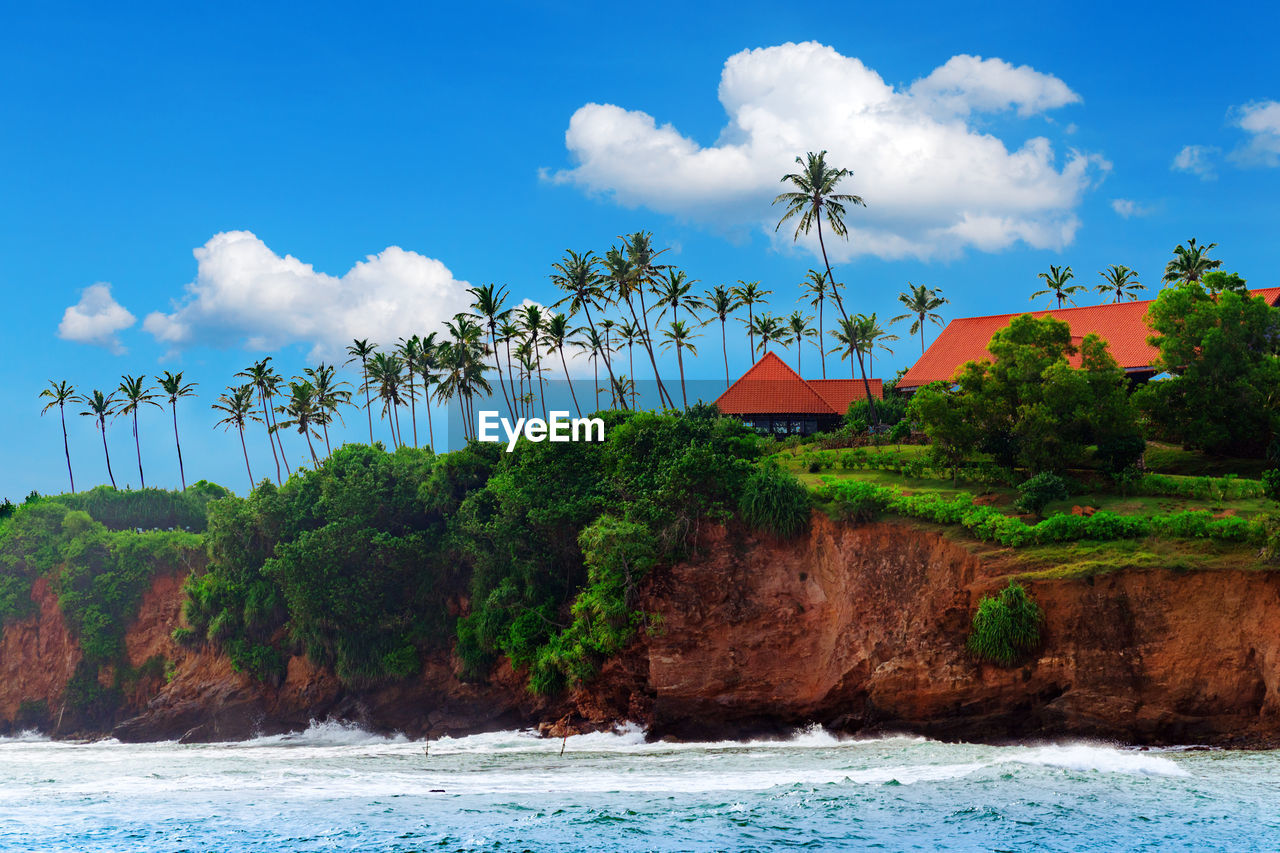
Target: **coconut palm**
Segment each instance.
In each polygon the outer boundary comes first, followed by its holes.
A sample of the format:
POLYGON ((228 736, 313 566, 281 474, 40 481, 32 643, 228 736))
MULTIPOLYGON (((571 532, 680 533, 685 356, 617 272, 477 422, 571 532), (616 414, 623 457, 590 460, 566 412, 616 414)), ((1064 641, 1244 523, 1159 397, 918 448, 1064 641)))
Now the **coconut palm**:
MULTIPOLYGON (((642 297, 648 281, 641 281, 636 267, 632 262, 630 254, 612 246, 606 253, 602 262, 603 274, 615 302, 626 305, 630 319, 619 325, 619 335, 626 341, 628 348, 629 370, 634 378, 634 344, 637 340, 650 356, 655 375, 655 384, 659 384, 659 400, 664 400, 665 389, 661 387, 660 379, 650 343, 647 337, 647 316, 643 323, 635 308, 634 298, 638 295, 642 297), (626 333, 623 329, 630 329, 630 334, 626 333)), ((636 384, 633 378, 630 384, 633 409, 636 404, 636 384)))
POLYGON ((1208 258, 1208 253, 1219 244, 1198 245, 1195 238, 1190 238, 1185 246, 1179 244, 1174 250, 1174 257, 1166 266, 1162 281, 1168 283, 1181 282, 1188 283, 1199 282, 1204 273, 1221 267, 1222 260, 1208 258))
POLYGON ((748 317, 745 322, 749 335, 750 351, 753 365, 756 361, 755 326, 754 306, 767 304, 767 297, 772 291, 761 288, 759 281, 745 282, 739 278, 737 287, 732 288, 732 292, 739 304, 748 307, 748 317))
POLYGON ((498 317, 498 329, 496 341, 505 345, 508 368, 507 374, 511 387, 511 401, 515 408, 513 417, 523 415, 523 411, 516 394, 516 373, 513 360, 511 345, 513 340, 519 341, 520 333, 519 328, 511 317, 511 311, 507 311, 498 317))
POLYGON ((484 362, 486 348, 481 339, 483 330, 465 314, 455 315, 453 322, 446 322, 446 329, 451 339, 442 343, 438 350, 442 374, 436 390, 437 399, 443 402, 457 398, 462 409, 464 433, 465 438, 474 438, 472 427, 474 420, 474 396, 481 391, 491 395, 491 386, 484 374, 489 368, 484 362))
POLYGON ((403 445, 398 417, 398 411, 404 400, 402 392, 404 381, 403 364, 399 357, 389 353, 376 352, 369 360, 367 371, 368 378, 367 397, 373 389, 382 404, 382 415, 387 419, 392 435, 393 448, 398 448, 403 445))
POLYGON ((683 408, 687 411, 688 405, 683 362, 683 351, 687 349, 696 356, 697 352, 692 340, 700 336, 694 333, 684 321, 672 320, 668 326, 663 332, 664 341, 663 348, 675 347, 680 375, 683 408))
POLYGON ((612 394, 612 397, 615 402, 615 406, 626 408, 625 400, 629 396, 635 397, 635 388, 634 381, 625 375, 620 373, 617 376, 612 394))
MULTIPOLYGON (((234 375, 247 379, 256 389, 263 416, 261 420, 268 432, 268 436, 276 466, 278 484, 282 483, 280 464, 284 454, 283 445, 279 444, 277 456, 277 443, 276 431, 271 413, 272 399, 282 378, 270 365, 271 357, 268 356, 234 375)), ((285 470, 291 475, 286 458, 285 470)), ((357 340, 357 344, 365 343, 357 340)))
POLYGON ((831 332, 838 345, 829 352, 840 354, 842 360, 849 358, 851 369, 851 377, 856 380, 858 376, 854 369, 855 362, 861 374, 866 398, 867 399, 873 426, 878 426, 878 418, 870 388, 864 357, 872 354, 877 347, 888 350, 883 341, 897 340, 896 336, 890 335, 880 328, 874 312, 870 315, 859 314, 852 318, 839 320, 836 329, 831 332))
MULTIPOLYGON (((712 289, 705 292, 704 305, 712 311, 713 318, 718 320, 722 327, 722 351, 726 380, 726 389, 730 384, 730 378, 727 357, 727 334, 726 327, 727 319, 736 309, 741 304, 733 289, 722 285, 717 285, 712 289)), ((709 318, 706 323, 712 322, 709 318)))
MULTIPOLYGON (((624 321, 618 325, 617 331, 619 343, 626 345, 628 354, 628 368, 630 372, 630 376, 634 377, 634 345, 636 341, 643 341, 643 328, 633 321, 624 321)), ((629 379, 627 385, 630 390, 631 402, 631 408, 635 409, 637 405, 637 387, 634 379, 629 379)))
POLYGON ((352 345, 347 347, 346 351, 351 357, 346 364, 359 360, 362 366, 362 378, 361 387, 365 389, 366 395, 366 407, 368 421, 369 441, 372 446, 374 440, 373 435, 371 411, 371 400, 369 392, 368 360, 376 351, 378 345, 370 343, 367 339, 354 339, 352 345))
MULTIPOLYGON (((869 315, 861 314, 856 316, 859 332, 858 344, 860 351, 868 360, 869 368, 874 372, 874 359, 877 348, 891 354, 893 350, 887 346, 886 342, 899 340, 898 336, 890 333, 879 326, 876 311, 869 315)), ((870 388, 864 377, 864 388, 870 400, 870 388)))
POLYGON ((278 423, 278 429, 294 428, 297 432, 305 437, 313 462, 314 467, 318 470, 320 463, 312 439, 315 432, 314 427, 325 419, 325 412, 318 402, 314 387, 308 380, 299 381, 295 380, 289 382, 289 395, 277 411, 288 418, 278 423))
POLYGON ((653 292, 656 298, 655 308, 658 319, 663 319, 669 309, 672 320, 679 320, 679 312, 682 307, 698 322, 696 312, 705 307, 700 297, 692 292, 693 285, 699 282, 695 279, 689 279, 686 273, 673 267, 669 267, 664 275, 658 278, 653 287, 653 292))
MULTIPOLYGON (((498 380, 509 414, 515 417, 512 401, 508 396, 498 355, 498 323, 505 317, 506 313, 503 308, 508 295, 508 287, 490 284, 467 289, 474 299, 471 306, 477 318, 482 320, 489 333, 490 341, 494 356, 494 362, 498 372, 498 380)), ((511 392, 514 396, 514 385, 511 392)))
POLYGON ((660 397, 668 407, 674 408, 674 402, 661 378, 656 362, 653 338, 648 322, 648 310, 645 300, 645 291, 652 286, 660 274, 666 269, 666 265, 656 263, 656 259, 667 250, 654 250, 652 232, 639 231, 628 235, 621 236, 635 293, 639 298, 641 310, 634 319, 643 327, 643 341, 650 359, 660 397))
POLYGON ((529 342, 539 384, 539 400, 542 406, 544 420, 547 415, 545 396, 545 389, 541 367, 541 338, 545 324, 544 316, 540 307, 534 303, 522 307, 518 315, 518 322, 529 342))
POLYGON ((305 368, 304 373, 313 386, 316 404, 322 414, 318 421, 322 428, 327 457, 332 455, 328 426, 335 417, 345 424, 341 416, 341 406, 350 405, 351 392, 349 383, 335 380, 336 367, 322 362, 315 368, 305 368))
POLYGON ((832 275, 822 231, 822 221, 824 217, 835 236, 847 237, 847 228, 844 222, 846 205, 865 206, 863 199, 858 195, 836 193, 835 188, 843 178, 853 175, 849 169, 833 168, 826 163, 824 150, 817 153, 809 152, 803 157, 796 156, 796 163, 802 167, 800 172, 784 175, 781 179, 781 183, 789 183, 796 189, 777 195, 772 204, 784 203, 786 208, 775 229, 775 233, 787 220, 796 219, 796 227, 792 240, 797 240, 802 232, 807 235, 815 225, 831 291, 842 316, 848 318, 832 275))
POLYGON ((1106 283, 1095 286, 1095 291, 1114 297, 1114 303, 1120 303, 1128 299, 1137 301, 1137 291, 1147 289, 1137 279, 1137 273, 1126 266, 1113 264, 1106 270, 1099 273, 1104 279, 1106 283))
POLYGON ((244 434, 246 423, 262 421, 253 411, 255 388, 251 382, 240 386, 228 386, 227 390, 210 407, 226 415, 214 426, 223 426, 225 430, 235 425, 239 433, 251 492, 254 485, 244 434))
POLYGON ((762 313, 755 318, 754 325, 750 329, 754 337, 759 337, 758 349, 763 354, 767 354, 769 344, 774 343, 785 345, 791 341, 786 325, 782 319, 766 313, 762 313))
POLYGON ((186 490, 185 473, 176 416, 176 404, 179 399, 186 397, 194 397, 197 383, 183 383, 183 373, 179 372, 175 374, 165 371, 163 376, 156 376, 155 380, 167 398, 171 408, 175 439, 180 471, 180 477, 183 490, 186 490))
POLYGON ((395 352, 402 364, 406 368, 405 373, 407 387, 406 396, 411 412, 411 425, 413 444, 415 448, 419 446, 416 428, 416 375, 412 367, 419 355, 421 343, 419 337, 414 335, 407 338, 400 337, 395 352))
POLYGON ((71 492, 75 493, 74 477, 69 452, 69 445, 65 417, 65 405, 70 402, 75 402, 75 389, 64 381, 56 383, 49 379, 49 388, 42 390, 38 396, 40 399, 47 398, 51 400, 41 409, 41 417, 56 405, 58 407, 60 416, 64 441, 64 448, 71 487, 71 492))
POLYGON ((583 327, 579 330, 580 336, 572 343, 576 348, 587 354, 593 365, 593 372, 594 396, 593 410, 599 410, 600 406, 599 398, 600 392, 598 367, 605 345, 599 335, 593 328, 583 327))
MULTIPOLYGON (((803 342, 807 339, 812 339, 816 337, 817 333, 810 324, 812 317, 803 315, 800 311, 796 311, 786 320, 786 328, 789 338, 797 346, 797 373, 802 375, 801 364, 801 353, 803 342)), ((822 344, 819 340, 819 350, 822 344)))
POLYGON ((821 342, 825 333, 824 324, 824 304, 831 291, 825 273, 811 268, 807 272, 805 280, 801 283, 802 297, 809 296, 809 306, 817 308, 818 314, 818 334, 820 359, 823 379, 826 379, 825 358, 825 349, 821 342))
POLYGON ((926 320, 931 321, 936 325, 942 326, 942 316, 934 311, 949 301, 942 296, 940 288, 930 288, 924 285, 914 285, 908 282, 909 291, 898 294, 898 299, 909 312, 890 319, 890 325, 906 319, 914 318, 909 331, 911 335, 920 334, 921 354, 925 352, 924 329, 926 320))
POLYGON ((601 337, 605 344, 603 352, 604 357, 607 367, 611 367, 613 355, 617 349, 613 342, 613 338, 619 323, 609 318, 603 318, 599 324, 601 337))
POLYGON ((114 392, 105 396, 101 391, 94 389, 91 395, 80 395, 76 399, 84 408, 79 415, 93 417, 101 434, 108 473, 113 489, 117 487, 113 475, 105 433, 105 426, 106 420, 115 414, 116 401, 114 392))
POLYGON ((441 345, 436 342, 436 331, 420 337, 420 348, 416 362, 407 366, 411 370, 415 370, 422 376, 423 390, 423 397, 428 419, 429 440, 431 448, 434 452, 435 446, 431 407, 431 386, 439 381, 436 372, 439 366, 440 356, 439 350, 441 345))
POLYGON ((1031 300, 1047 295, 1057 299, 1057 307, 1061 310, 1064 301, 1074 305, 1071 295, 1086 289, 1083 285, 1069 285, 1068 283, 1074 276, 1071 266, 1061 267, 1050 264, 1049 272, 1038 273, 1038 277, 1044 280, 1048 286, 1044 289, 1031 294, 1031 300))
POLYGON ((141 488, 146 488, 141 457, 138 424, 138 413, 144 405, 160 406, 152 389, 146 386, 144 376, 135 376, 124 375, 117 389, 122 398, 122 404, 115 417, 132 415, 132 426, 140 477, 141 488))
MULTIPOLYGON (((562 313, 553 313, 548 319, 545 325, 544 336, 549 352, 554 352, 559 355, 568 385, 578 416, 583 416, 581 411, 567 366, 567 362, 564 355, 564 346, 571 341, 573 332, 566 315, 562 313)), ((630 325, 624 324, 624 328, 631 329, 630 325)))
MULTIPOLYGON (((596 271, 600 261, 591 250, 581 254, 568 249, 565 258, 553 265, 555 272, 551 275, 552 283, 569 294, 554 305, 557 307, 566 301, 570 303, 569 314, 572 318, 580 309, 584 311, 589 326, 594 335, 596 327, 591 316, 590 307, 602 296, 601 287, 602 276, 596 271)), ((610 361, 606 358, 605 365, 609 373, 611 386, 615 380, 610 361)))

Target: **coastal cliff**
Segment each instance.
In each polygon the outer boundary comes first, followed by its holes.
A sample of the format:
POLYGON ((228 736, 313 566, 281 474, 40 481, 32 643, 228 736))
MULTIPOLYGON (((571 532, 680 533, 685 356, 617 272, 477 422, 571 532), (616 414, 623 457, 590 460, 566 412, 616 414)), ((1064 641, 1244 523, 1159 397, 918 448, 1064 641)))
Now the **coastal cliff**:
POLYGON ((531 696, 522 674, 501 663, 482 684, 461 681, 457 661, 444 656, 427 659, 418 675, 376 688, 354 689, 300 655, 289 660, 283 677, 266 684, 234 670, 228 657, 206 646, 187 648, 170 638, 181 617, 183 573, 158 572, 124 638, 130 667, 163 657, 166 673, 132 682, 110 724, 74 726, 58 714, 80 654, 45 580, 33 585, 34 614, 6 626, 0 641, 0 720, 10 728, 37 723, 60 735, 110 733, 123 740, 218 741, 304 728, 313 719, 335 718, 426 737, 535 725, 555 735, 636 720, 658 737, 717 738, 776 732, 815 722, 841 732, 910 731, 946 739, 993 741, 1032 737, 1098 737, 1136 743, 1198 743, 1243 746, 1274 745, 1280 737, 1280 575, 1268 571, 1147 569, 1022 581, 1045 612, 1042 649, 1031 662, 1009 670, 978 662, 964 646, 977 600, 1003 586, 1015 569, 1000 551, 978 553, 938 532, 893 522, 845 525, 815 513, 809 533, 789 542, 734 527, 705 527, 692 559, 653 570, 642 591, 641 607, 659 616, 658 628, 638 638, 590 683, 554 700, 531 696))

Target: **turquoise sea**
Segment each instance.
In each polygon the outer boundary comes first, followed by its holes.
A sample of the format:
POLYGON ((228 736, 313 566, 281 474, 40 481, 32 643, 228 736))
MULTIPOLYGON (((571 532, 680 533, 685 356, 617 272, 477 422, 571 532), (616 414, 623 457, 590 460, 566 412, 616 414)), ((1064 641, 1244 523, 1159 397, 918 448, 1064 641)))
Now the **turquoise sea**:
POLYGON ((213 745, 50 742, 34 734, 0 740, 0 851, 451 851, 1080 850, 1280 850, 1280 753, 1185 749, 1150 751, 1081 742, 1001 747, 945 743, 914 737, 838 739, 817 728, 780 742, 647 744, 639 729, 545 741, 527 732, 507 732, 430 742, 375 736, 331 722, 298 734, 213 745))

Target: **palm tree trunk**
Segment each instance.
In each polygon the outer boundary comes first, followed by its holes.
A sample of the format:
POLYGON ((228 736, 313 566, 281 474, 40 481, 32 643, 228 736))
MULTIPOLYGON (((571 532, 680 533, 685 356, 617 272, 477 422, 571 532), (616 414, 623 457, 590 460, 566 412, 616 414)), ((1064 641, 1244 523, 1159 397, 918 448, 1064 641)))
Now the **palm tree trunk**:
POLYGON ((922 314, 919 319, 920 325, 921 352, 923 356, 925 351, 925 347, 924 324, 924 317, 922 314))
POLYGON ((63 435, 64 435, 64 451, 66 458, 70 482, 71 482, 71 492, 75 493, 74 477, 69 452, 69 446, 65 418, 65 411, 63 405, 59 404, 63 435))
POLYGON ((511 385, 511 391, 512 399, 509 404, 511 413, 513 420, 516 416, 516 399, 515 372, 512 365, 510 342, 510 335, 505 339, 505 344, 508 366, 508 380, 511 385))
POLYGON ((507 387, 504 382, 500 356, 497 348, 495 322, 493 318, 489 317, 489 327, 491 343, 495 366, 499 375, 499 383, 508 412, 514 417, 514 412, 511 401, 507 393, 507 387))
POLYGON ((303 432, 306 436, 308 447, 313 459, 313 464, 318 471, 320 463, 314 448, 309 428, 303 432))
POLYGON ((685 376, 683 368, 682 347, 677 341, 677 353, 681 384, 682 398, 683 405, 686 412, 688 411, 687 397, 685 381, 685 376))
POLYGON ((722 351, 724 362, 726 381, 726 390, 730 385, 730 379, 727 358, 727 334, 725 318, 721 316, 722 328, 722 351))
POLYGON ((824 300, 819 299, 819 345, 820 357, 822 368, 822 376, 824 380, 827 378, 825 366, 825 349, 823 343, 824 337, 823 314, 824 300))
MULTIPOLYGON (((287 460, 282 440, 279 436, 278 424, 273 409, 269 404, 270 420, 272 427, 271 435, 279 446, 280 457, 283 462, 285 467, 286 475, 291 477, 292 473, 291 468, 287 460)), ((268 397, 268 403, 271 403, 271 397, 268 397)))
POLYGON ((110 461, 109 452, 105 436, 105 421, 99 419, 100 429, 109 476, 113 489, 117 489, 112 470, 110 461))
POLYGON ((252 492, 254 485, 249 459, 247 452, 247 446, 245 442, 244 429, 241 424, 238 429, 242 445, 242 450, 250 483, 250 492, 252 492))
POLYGON ((538 374, 540 403, 543 410, 543 418, 546 419, 548 414, 545 396, 545 387, 540 362, 540 352, 535 338, 534 346, 535 352, 535 368, 538 374))
POLYGON ((133 432, 135 439, 135 444, 140 477, 141 488, 145 490, 145 477, 143 473, 143 469, 140 451, 140 443, 137 424, 137 409, 135 408, 133 414, 133 432))
POLYGON ((277 454, 275 442, 268 411, 265 393, 259 388, 260 396, 260 400, 264 413, 264 426, 267 430, 270 443, 277 472, 277 481, 278 485, 282 485, 281 471, 279 458, 277 454))
POLYGON ((752 365, 756 364, 756 349, 754 343, 754 324, 753 305, 748 304, 749 314, 748 330, 749 334, 749 343, 752 365))
POLYGON ((430 394, 428 381, 424 374, 424 386, 427 390, 424 393, 424 399, 426 403, 428 422, 430 447, 433 453, 437 450, 435 447, 433 426, 430 403, 430 394))
POLYGON ((797 337, 796 343, 797 347, 797 366, 796 373, 802 376, 801 361, 802 339, 797 337))
POLYGON ((674 409, 674 402, 661 379, 656 363, 652 345, 651 334, 647 320, 647 309, 644 299, 644 290, 642 285, 638 290, 642 307, 641 316, 644 329, 643 342, 649 355, 660 397, 660 405, 664 399, 670 407, 674 409))
MULTIPOLYGON (((611 389, 616 388, 616 381, 613 374, 610 362, 607 355, 608 343, 606 339, 605 356, 605 363, 610 379, 610 385, 611 389)), ((590 327, 591 327, 593 335, 597 335, 597 333, 592 319, 590 313, 589 301, 584 299, 582 303, 590 327)))
POLYGON ((631 409, 635 411, 637 404, 637 388, 636 377, 634 369, 634 351, 633 340, 628 339, 628 354, 629 370, 631 378, 631 409))
POLYGON ((582 415, 580 406, 577 399, 567 367, 567 363, 565 359, 562 345, 557 347, 562 362, 562 366, 564 370, 569 389, 578 415, 581 419, 582 415))
POLYGON ((834 298, 844 320, 848 321, 848 315, 844 308, 842 299, 835 283, 825 248, 825 244, 822 233, 821 221, 821 215, 819 210, 819 214, 816 218, 820 245, 829 282, 831 286, 834 298))
POLYGON ((332 454, 329 435, 326 420, 326 422, 322 424, 323 433, 325 441, 327 458, 331 458, 332 454))
POLYGON ((411 369, 409 371, 409 399, 411 412, 412 434, 414 448, 418 447, 418 439, 416 427, 416 407, 415 388, 413 379, 414 375, 411 369))
POLYGON ((872 427, 877 427, 879 424, 877 415, 872 397, 865 367, 863 363, 861 350, 857 352, 859 368, 862 374, 862 378, 865 392, 872 421, 872 427))
POLYGON ((598 369, 599 357, 597 353, 596 358, 593 358, 593 378, 595 399, 594 397, 593 411, 599 411, 599 386, 598 369))
POLYGON ((175 437, 175 442, 180 468, 180 476, 183 490, 186 491, 185 478, 185 474, 179 436, 176 417, 176 399, 171 404, 175 437))
POLYGON ((362 372, 364 389, 366 393, 366 405, 369 433, 369 442, 372 447, 374 442, 372 425, 371 410, 371 401, 367 370, 367 359, 362 356, 362 372))

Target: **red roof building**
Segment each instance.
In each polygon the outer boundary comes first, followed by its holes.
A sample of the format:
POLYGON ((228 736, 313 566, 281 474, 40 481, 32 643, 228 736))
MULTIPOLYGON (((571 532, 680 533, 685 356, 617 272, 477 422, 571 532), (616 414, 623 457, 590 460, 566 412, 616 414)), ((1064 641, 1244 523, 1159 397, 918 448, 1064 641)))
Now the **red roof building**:
MULTIPOLYGON (((1145 319, 1152 300, 1084 306, 957 319, 948 324, 920 358, 897 383, 898 390, 910 391, 934 381, 950 381, 966 362, 991 359, 987 347, 993 335, 1018 316, 1029 314, 1037 319, 1050 316, 1069 324, 1073 344, 1078 345, 1087 334, 1096 333, 1106 341, 1111 354, 1125 371, 1136 380, 1146 380, 1154 374, 1153 364, 1158 350, 1146 341, 1151 333, 1145 319)), ((1252 296, 1265 298, 1272 306, 1280 302, 1280 287, 1249 291, 1252 296)))
MULTIPOLYGON (((773 434, 809 434, 836 428, 851 403, 866 398, 866 387, 861 380, 844 379, 806 380, 784 363, 776 354, 768 352, 715 401, 722 414, 738 416, 758 431, 773 434)), ((880 379, 869 379, 871 394, 878 399, 882 397, 882 384, 880 379)))

